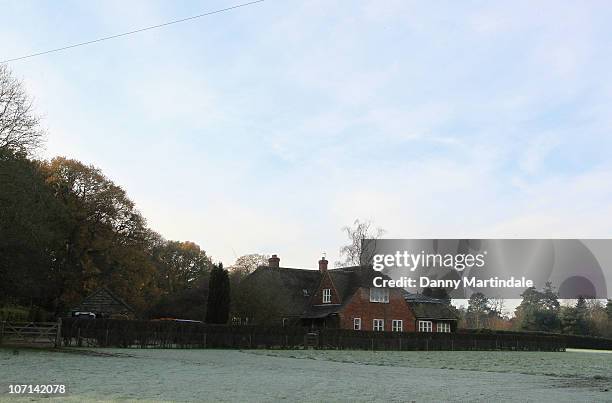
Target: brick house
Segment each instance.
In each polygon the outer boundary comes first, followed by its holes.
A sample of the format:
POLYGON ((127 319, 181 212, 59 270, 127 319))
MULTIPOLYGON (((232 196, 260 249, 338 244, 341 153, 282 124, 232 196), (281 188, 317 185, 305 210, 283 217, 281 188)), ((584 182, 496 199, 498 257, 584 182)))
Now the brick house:
POLYGON ((286 325, 301 325, 315 328, 326 327, 360 330, 419 332, 450 332, 456 330, 457 318, 452 308, 443 301, 418 294, 411 294, 400 288, 373 288, 372 281, 374 277, 384 275, 375 271, 370 267, 348 267, 328 270, 328 261, 324 258, 320 259, 318 270, 309 270, 280 267, 280 260, 277 255, 272 255, 268 262, 268 266, 261 266, 248 276, 244 281, 257 288, 264 287, 274 295, 265 299, 273 306, 276 323, 286 325))

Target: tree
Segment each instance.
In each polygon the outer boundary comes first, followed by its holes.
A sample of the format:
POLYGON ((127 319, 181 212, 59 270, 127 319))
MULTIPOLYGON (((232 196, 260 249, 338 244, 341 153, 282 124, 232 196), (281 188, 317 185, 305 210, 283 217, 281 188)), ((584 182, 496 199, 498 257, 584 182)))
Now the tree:
POLYGON ((521 294, 523 300, 516 310, 516 322, 518 327, 523 330, 535 330, 553 332, 559 330, 561 325, 559 318, 559 314, 560 306, 557 295, 554 291, 551 283, 547 282, 543 290, 538 292, 534 287, 530 287, 521 294))
POLYGON ((468 306, 466 314, 466 321, 469 327, 474 328, 478 328, 487 327, 487 317, 490 311, 489 302, 485 295, 480 292, 476 292, 471 295, 468 301, 468 306))
POLYGON ((499 297, 489 298, 489 304, 491 312, 495 314, 496 316, 500 317, 504 317, 505 300, 503 298, 499 297))
POLYGON ((587 306, 585 298, 580 295, 575 306, 576 316, 576 334, 586 335, 591 333, 590 319, 589 310, 587 306))
POLYGON ((206 323, 219 324, 224 324, 228 322, 230 305, 230 284, 227 270, 224 269, 222 263, 217 264, 219 265, 214 266, 210 274, 209 289, 206 317, 206 323))
POLYGON ((164 241, 154 249, 154 255, 157 264, 158 286, 164 293, 172 293, 192 288, 202 279, 207 276, 212 266, 212 262, 203 250, 196 244, 192 242, 164 241))
POLYGON ((607 317, 606 325, 601 327, 605 327, 604 335, 607 337, 612 337, 612 299, 608 299, 607 302, 605 309, 606 319, 607 317))
POLYGON ((62 274, 62 262, 66 239, 70 226, 70 216, 64 205, 55 198, 38 163, 27 159, 24 154, 15 154, 9 150, 0 148, 0 304, 11 302, 18 304, 43 306, 55 311, 53 297, 58 294, 57 281, 62 274))
POLYGON ((564 306, 560 310, 560 319, 561 329, 562 333, 571 334, 578 334, 578 328, 577 324, 578 318, 577 312, 575 307, 564 306))
POLYGON ((371 264, 375 251, 375 244, 366 251, 362 249, 363 241, 369 239, 376 240, 381 238, 385 232, 382 228, 378 228, 374 229, 370 221, 361 222, 358 218, 353 223, 353 227, 346 226, 342 228, 348 238, 350 243, 340 248, 340 255, 343 260, 335 262, 337 267, 342 267, 366 265, 371 264))
POLYGON ((0 149, 27 154, 33 151, 41 146, 44 138, 44 132, 39 126, 39 118, 33 113, 33 104, 26 92, 23 85, 18 79, 14 78, 6 65, 0 65, 0 149))
POLYGON ((102 285, 107 286, 138 310, 144 309, 149 302, 145 297, 146 292, 153 286, 155 279, 155 267, 151 258, 150 244, 155 235, 146 227, 146 222, 122 188, 111 181, 98 169, 75 160, 58 157, 43 165, 47 183, 57 200, 65 206, 70 216, 70 226, 62 252, 61 273, 58 284, 60 305, 66 308, 80 301, 85 295, 102 285))
POLYGON ((240 278, 244 278, 258 268, 258 267, 268 265, 268 256, 263 254, 249 254, 238 257, 235 262, 229 269, 230 273, 239 277, 240 278))
POLYGON ((263 254, 248 254, 239 257, 229 269, 229 275, 231 295, 231 311, 233 315, 240 318, 245 317, 243 312, 249 310, 244 307, 251 302, 247 294, 251 291, 246 287, 241 287, 242 281, 250 274, 256 270, 260 266, 266 266, 268 263, 268 256, 263 254))

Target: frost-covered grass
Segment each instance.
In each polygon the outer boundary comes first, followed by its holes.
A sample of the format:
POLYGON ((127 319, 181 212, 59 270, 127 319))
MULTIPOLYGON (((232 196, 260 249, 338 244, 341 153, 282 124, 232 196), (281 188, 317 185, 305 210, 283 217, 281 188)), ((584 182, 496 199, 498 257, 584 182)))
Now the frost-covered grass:
POLYGON ((301 359, 323 360, 337 362, 399 367, 442 369, 450 369, 485 372, 511 373, 533 375, 544 375, 558 377, 570 377, 603 379, 612 380, 612 355, 610 351, 587 350, 572 350, 554 353, 550 352, 467 351, 432 351, 428 352, 418 351, 391 352, 371 351, 337 350, 255 350, 250 352, 254 354, 301 359))
POLYGON ((108 401, 113 400, 166 401, 482 401, 612 401, 610 374, 612 370, 612 355, 588 353, 579 351, 562 353, 494 352, 410 352, 225 350, 73 349, 63 351, 25 350, 0 349, 0 400, 108 401), (65 383, 70 394, 60 397, 29 396, 17 397, 7 395, 8 385, 17 383, 65 383))

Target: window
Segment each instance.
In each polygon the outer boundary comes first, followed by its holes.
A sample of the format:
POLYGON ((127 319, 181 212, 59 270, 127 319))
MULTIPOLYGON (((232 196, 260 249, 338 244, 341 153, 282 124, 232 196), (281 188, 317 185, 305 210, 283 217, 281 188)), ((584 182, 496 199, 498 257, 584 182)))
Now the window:
POLYGON ((282 325, 283 327, 287 326, 288 322, 288 318, 282 318, 282 325))
POLYGON ((389 303, 389 289, 385 288, 370 288, 370 302, 385 303, 389 303))
POLYGON ((323 303, 331 303, 331 289, 323 289, 323 303))
POLYGON ((382 319, 374 319, 373 322, 373 330, 376 331, 384 331, 384 320, 382 319))
POLYGON ((448 333, 451 332, 450 325, 450 323, 444 322, 440 322, 438 323, 437 324, 437 332, 444 332, 448 333))
POLYGON ((418 322, 419 326, 419 332, 432 332, 432 327, 433 329, 432 322, 430 321, 420 321, 418 322))
POLYGON ((354 330, 361 330, 361 318, 354 318, 354 330))
POLYGON ((392 331, 397 332, 402 332, 403 330, 403 321, 401 320, 393 320, 392 323, 392 331))

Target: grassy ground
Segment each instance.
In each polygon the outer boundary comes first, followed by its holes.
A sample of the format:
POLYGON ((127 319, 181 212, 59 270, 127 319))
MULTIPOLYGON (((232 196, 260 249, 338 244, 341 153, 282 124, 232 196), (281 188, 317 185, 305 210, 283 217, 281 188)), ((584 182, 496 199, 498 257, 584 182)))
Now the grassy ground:
POLYGON ((612 401, 612 354, 577 351, 561 353, 511 352, 369 352, 365 351, 211 350, 71 349, 60 351, 20 349, 16 355, 12 349, 0 349, 0 401, 13 400, 104 401, 115 400, 177 401, 480 401, 612 401), (28 396, 19 397, 7 395, 8 385, 17 383, 62 383, 67 385, 68 395, 60 397, 28 396))
POLYGON ((322 351, 308 350, 295 351, 287 350, 254 350, 249 353, 278 357, 319 360, 367 365, 416 368, 449 369, 482 372, 510 373, 530 375, 543 375, 557 377, 587 379, 612 380, 612 354, 601 351, 597 354, 588 354, 590 350, 572 350, 561 353, 486 351, 437 351, 425 352, 419 351, 397 352, 345 351, 331 350, 322 351))

